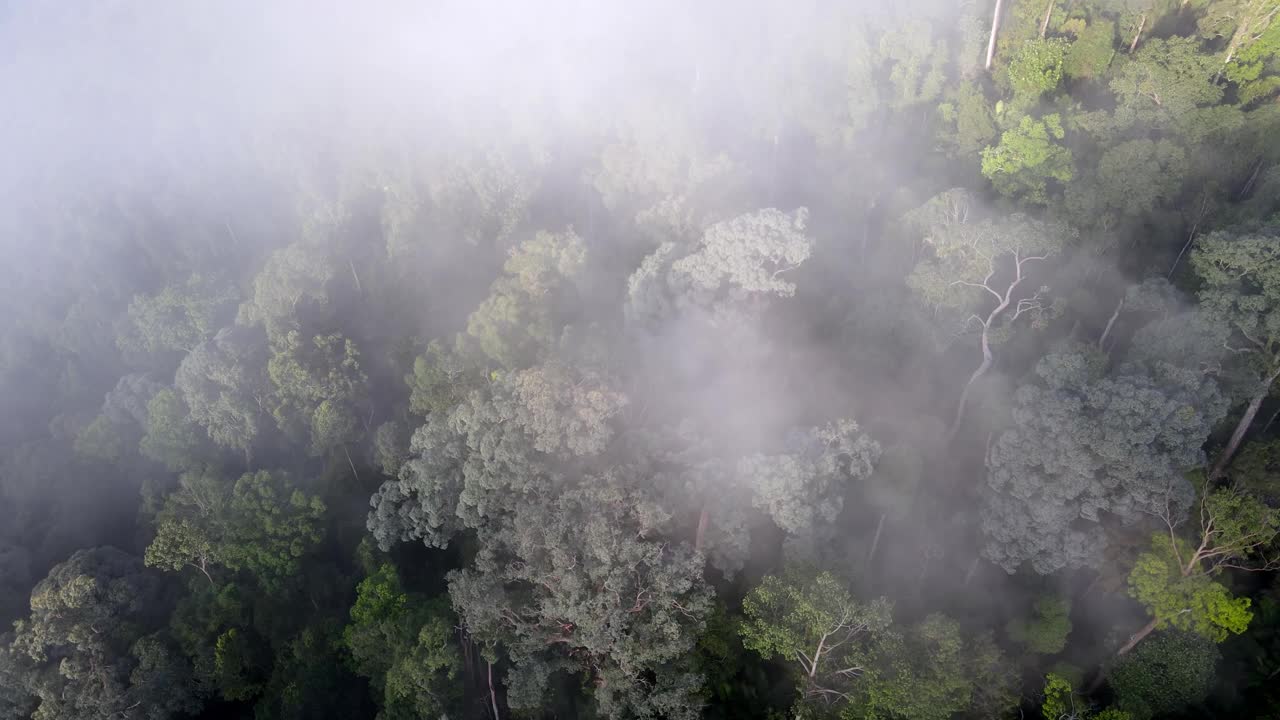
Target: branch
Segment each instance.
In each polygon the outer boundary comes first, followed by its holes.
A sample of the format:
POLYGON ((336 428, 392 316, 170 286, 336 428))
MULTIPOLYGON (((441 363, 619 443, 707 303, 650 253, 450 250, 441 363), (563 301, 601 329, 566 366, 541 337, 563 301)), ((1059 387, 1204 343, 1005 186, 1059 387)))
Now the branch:
MULTIPOLYGON (((1003 299, 1001 295, 984 283, 977 283, 961 280, 956 280, 949 284, 949 287, 957 285, 960 285, 982 289, 988 292, 999 301, 1003 299)), ((986 277, 990 278, 990 274, 986 277)))

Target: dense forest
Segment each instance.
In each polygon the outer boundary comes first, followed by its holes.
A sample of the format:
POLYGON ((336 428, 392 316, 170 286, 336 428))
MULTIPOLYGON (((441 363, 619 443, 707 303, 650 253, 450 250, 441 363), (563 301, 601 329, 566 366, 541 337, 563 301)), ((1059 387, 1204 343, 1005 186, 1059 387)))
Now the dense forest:
POLYGON ((1280 0, 774 0, 687 2, 228 2, 0 2, 0 553, 0 720, 606 719, 1135 720, 1280 716, 1280 0))

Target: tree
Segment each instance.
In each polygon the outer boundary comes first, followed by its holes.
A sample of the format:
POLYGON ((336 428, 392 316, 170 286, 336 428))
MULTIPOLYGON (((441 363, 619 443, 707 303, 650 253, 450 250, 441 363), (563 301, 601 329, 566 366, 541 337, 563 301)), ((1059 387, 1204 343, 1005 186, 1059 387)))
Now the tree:
POLYGON ((321 522, 326 508, 322 501, 297 489, 287 474, 262 471, 244 474, 231 487, 215 474, 205 471, 184 473, 178 490, 166 499, 164 507, 157 516, 157 534, 146 554, 147 564, 175 571, 187 566, 200 570, 213 584, 211 569, 216 566, 251 572, 268 589, 276 589, 300 572, 301 558, 324 536, 321 522))
POLYGON ((1140 720, 1177 712, 1206 699, 1212 686, 1219 653, 1214 643, 1195 634, 1171 630, 1160 633, 1121 660, 1112 671, 1110 683, 1116 695, 1118 708, 1129 713, 1134 720, 1140 720))
POLYGON ((490 294, 468 318, 465 338, 496 364, 509 369, 525 366, 545 356, 555 343, 558 330, 556 313, 561 297, 570 291, 574 279, 581 271, 587 259, 582 238, 570 230, 563 233, 542 232, 513 249, 503 268, 504 275, 493 283, 490 294))
POLYGON ((31 664, 27 684, 39 701, 32 720, 86 720, 108 716, 133 720, 176 717, 196 712, 201 705, 186 662, 172 651, 163 635, 152 634, 166 615, 160 580, 146 571, 139 559, 109 547, 79 551, 57 566, 32 591, 30 616, 15 624, 14 649, 24 652, 31 664))
POLYGON ((1072 234, 1065 227, 1048 224, 1016 214, 1004 220, 970 221, 971 199, 964 190, 954 189, 941 194, 910 214, 907 222, 924 234, 931 253, 918 263, 906 282, 925 304, 958 324, 960 333, 977 325, 982 359, 964 386, 948 434, 954 437, 962 420, 971 388, 994 366, 993 344, 997 336, 1024 316, 1037 323, 1051 310, 1045 301, 1046 286, 1026 297, 1018 291, 1034 266, 1059 254, 1072 234))
POLYGON ((1028 620, 1020 618, 1010 621, 1006 628, 1010 639, 1025 646, 1028 651, 1039 654, 1052 655, 1060 652, 1066 647, 1067 639, 1073 626, 1069 616, 1071 607, 1071 599, 1053 595, 1044 595, 1034 602, 1034 618, 1028 620))
POLYGON ((1194 504, 1194 487, 1182 474, 1203 463, 1202 444, 1226 408, 1214 382, 1200 372, 1158 364, 1131 363, 1120 365, 1111 377, 1103 374, 1104 358, 1093 349, 1068 347, 1045 356, 1034 368, 1039 382, 1024 385, 1015 392, 1014 427, 1000 435, 987 455, 989 493, 983 515, 984 555, 1011 572, 1028 560, 1039 574, 1097 563, 1105 541, 1099 524, 1105 512, 1129 524, 1160 513, 1177 520, 1194 504))
POLYGON ((1045 677, 1044 698, 1040 711, 1045 720, 1133 720, 1133 716, 1128 712, 1114 707, 1095 712, 1085 699, 1077 695, 1070 680, 1056 673, 1050 673, 1045 677))
POLYGON ((210 438, 224 447, 241 451, 248 457, 262 429, 268 392, 265 345, 260 332, 238 325, 222 329, 211 339, 201 344, 187 356, 177 370, 175 385, 187 406, 192 420, 204 427, 210 438))
POLYGON ((865 604, 855 600, 834 575, 824 572, 809 576, 796 571, 788 577, 766 576, 743 600, 744 621, 740 628, 744 647, 766 657, 780 656, 799 671, 800 692, 805 701, 824 704, 851 701, 857 680, 867 669, 870 642, 879 634, 887 631, 892 622, 892 605, 884 597, 865 604))
POLYGON ((272 253, 254 280, 253 296, 240 307, 236 323, 247 325, 261 325, 271 337, 284 334, 291 330, 303 330, 302 320, 318 314, 319 318, 328 312, 329 284, 336 274, 331 258, 319 248, 302 242, 295 242, 272 253))
POLYGON ((178 471, 195 468, 208 454, 208 438, 191 419, 188 410, 180 395, 171 388, 162 388, 155 393, 147 404, 144 426, 145 430, 139 442, 139 449, 143 456, 162 464, 170 471, 178 471))
POLYGON ((367 377, 360 365, 360 354, 351 341, 337 334, 304 338, 296 331, 292 330, 272 341, 272 355, 267 364, 267 371, 272 383, 271 397, 272 413, 279 427, 289 438, 307 439, 310 453, 320 455, 358 439, 362 435, 360 414, 367 395, 367 377))
POLYGON ((1003 132, 998 145, 984 148, 982 152, 982 174, 990 180, 997 191, 1010 197, 1021 198, 1032 204, 1047 204, 1050 179, 1066 185, 1075 176, 1071 150, 1053 141, 1066 137, 1059 114, 1052 113, 1036 119, 1028 115, 1022 117, 1016 126, 1003 132))
POLYGON ((778 526, 792 536, 821 537, 829 533, 844 504, 845 496, 852 484, 869 476, 880 453, 880 445, 860 431, 857 423, 848 418, 827 425, 793 433, 790 440, 791 452, 777 455, 754 454, 738 461, 737 472, 753 491, 752 502, 759 509, 766 511, 778 526))
POLYGON ((1280 372, 1280 231, 1267 229, 1254 232, 1217 231, 1201 239, 1192 253, 1191 265, 1202 282, 1198 297, 1205 312, 1229 329, 1234 337, 1226 347, 1260 378, 1252 392, 1249 404, 1210 472, 1210 481, 1220 477, 1238 449, 1250 425, 1280 372))
POLYGON ((1212 56, 1200 52, 1198 41, 1192 38, 1173 37, 1166 39, 1154 39, 1143 45, 1135 54, 1123 61, 1112 75, 1109 86, 1117 101, 1115 112, 1104 124, 1108 135, 1118 134, 1139 126, 1149 131, 1163 131, 1181 133, 1190 142, 1196 141, 1208 128, 1203 126, 1204 115, 1199 110, 1215 105, 1221 100, 1223 91, 1213 80, 1216 62, 1212 56))
POLYGON ((393 566, 384 563, 377 571, 360 582, 355 603, 350 610, 351 621, 343 631, 343 643, 350 653, 355 673, 371 679, 384 720, 432 716, 450 712, 460 695, 457 679, 462 663, 458 649, 453 643, 455 619, 447 601, 429 600, 405 592, 393 566))
POLYGON ((1167 509, 1158 515, 1165 521, 1168 533, 1153 536, 1151 549, 1140 555, 1129 577, 1129 591, 1152 615, 1151 621, 1131 637, 1117 654, 1124 655, 1154 630, 1169 626, 1201 635, 1214 642, 1222 642, 1230 633, 1241 634, 1251 619, 1249 598, 1235 598, 1227 588, 1212 578, 1227 569, 1268 570, 1280 567, 1280 559, 1269 556, 1270 548, 1280 531, 1280 513, 1249 494, 1229 486, 1203 490, 1199 505, 1199 521, 1189 540, 1178 536, 1179 516, 1167 509))
POLYGON ((450 596, 466 630, 477 642, 491 648, 501 645, 512 664, 506 683, 508 703, 513 710, 533 709, 543 704, 550 674, 559 671, 581 674, 591 685, 600 714, 611 717, 661 715, 683 720, 698 717, 700 679, 687 664, 710 607, 711 592, 702 579, 702 560, 686 547, 663 542, 653 536, 667 517, 641 487, 628 483, 620 473, 588 478, 579 486, 541 500, 527 496, 509 522, 490 520, 481 533, 484 544, 476 566, 450 573, 450 596))
POLYGON ((678 282, 685 282, 696 291, 714 293, 726 285, 744 292, 789 296, 795 293, 795 285, 780 276, 799 267, 811 254, 812 240, 804 234, 808 211, 803 207, 791 215, 769 208, 717 223, 706 230, 695 252, 672 262, 670 275, 678 282))
POLYGON ((1064 59, 1068 45, 1060 39, 1038 39, 1021 44, 1010 60, 1007 72, 1010 85, 1013 91, 1013 104, 1015 108, 1028 108, 1034 105, 1045 93, 1053 91, 1062 79, 1064 59))
POLYGON ((168 284, 156 294, 135 296, 127 309, 132 331, 117 338, 123 349, 136 350, 148 353, 180 352, 188 353, 205 340, 234 315, 235 306, 239 299, 237 289, 210 276, 194 273, 181 284, 168 284))

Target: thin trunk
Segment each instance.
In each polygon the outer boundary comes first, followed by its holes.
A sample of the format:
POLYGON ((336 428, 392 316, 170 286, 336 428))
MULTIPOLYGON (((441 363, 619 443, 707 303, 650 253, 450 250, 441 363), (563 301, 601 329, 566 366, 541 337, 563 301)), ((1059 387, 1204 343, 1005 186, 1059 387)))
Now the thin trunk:
POLYGON ((815 676, 821 654, 825 643, 826 635, 823 635, 820 639, 811 662, 808 677, 812 678, 815 676))
MULTIPOLYGON (((1130 651, 1156 628, 1157 620, 1153 618, 1142 628, 1130 637, 1128 641, 1117 651, 1116 657, 1121 657, 1130 651)), ((1098 691, 1106 678, 1106 669, 1100 668, 1087 689, 1086 694, 1092 694, 1098 691)))
POLYGON ((867 559, 867 565, 869 569, 874 559, 876 553, 887 514, 887 512, 882 512, 880 515, 869 553, 867 559))
POLYGON ((1207 204, 1207 194, 1202 193, 1202 201, 1200 209, 1189 233, 1187 239, 1175 260, 1166 279, 1172 279, 1177 267, 1195 238, 1199 223, 1203 220, 1207 204))
POLYGON ((948 431, 947 442, 953 440, 958 431, 962 421, 970 392, 975 383, 988 372, 993 363, 993 357, 990 347, 988 324, 983 327, 981 338, 981 344, 983 355, 983 359, 980 365, 973 373, 963 388, 952 423, 948 431))
POLYGON ((984 66, 986 70, 990 70, 992 65, 998 33, 1003 0, 996 0, 991 27, 988 47, 984 66))
POLYGON ((962 587, 968 587, 976 573, 982 556, 978 555, 972 560, 968 569, 965 575, 962 587))
POLYGON ((1251 189, 1257 178, 1263 165, 1264 161, 1260 158, 1255 166, 1255 168, 1249 179, 1241 190, 1237 196, 1237 201, 1242 200, 1251 189))
POLYGON ((1260 432, 1263 436, 1271 426, 1280 415, 1280 408, 1278 408, 1275 413, 1272 414, 1269 419, 1260 432))
POLYGON ((1101 351, 1105 348, 1105 344, 1123 308, 1126 298, 1122 296, 1109 320, 1106 325, 1104 331, 1098 341, 1098 347, 1101 351))
POLYGON ((1051 18, 1052 12, 1057 0, 1050 0, 1047 4, 1044 16, 1040 28, 1039 36, 1042 40, 1046 37, 1047 31, 1047 27, 1051 18))
POLYGON ((1126 643, 1117 650, 1117 657, 1123 656, 1133 649, 1136 645, 1153 631, 1156 627, 1158 619, 1152 618, 1144 627, 1130 637, 1126 643))
POLYGON ((344 453, 355 478, 357 482, 361 482, 360 478, 345 444, 343 446, 344 453))
POLYGON ((709 511, 705 503, 700 514, 695 536, 695 551, 701 551, 704 542, 705 534, 709 520, 709 511))
POLYGON ((1142 32, 1145 27, 1145 23, 1147 18, 1145 12, 1141 17, 1139 26, 1131 43, 1129 49, 1129 54, 1133 54, 1135 51, 1139 41, 1142 32))
POLYGON ((492 664, 491 662, 486 664, 488 665, 488 682, 489 692, 494 719, 495 720, 500 720, 500 718, 492 674, 492 664))
POLYGON ((353 261, 349 260, 348 262, 350 270, 353 276, 358 292, 362 297, 363 293, 361 282, 354 265, 353 261))
POLYGON ((215 582, 209 573, 206 568, 206 561, 202 559, 200 564, 189 563, 194 567, 200 570, 206 577, 212 586, 214 586, 215 582))
POLYGON ((1209 475, 1209 480, 1214 481, 1220 478, 1242 442, 1247 431, 1269 393, 1272 384, 1280 374, 1280 370, 1278 370, 1266 379, 1262 387, 1251 400, 1244 414, 1235 429, 1226 447, 1213 467, 1209 475))

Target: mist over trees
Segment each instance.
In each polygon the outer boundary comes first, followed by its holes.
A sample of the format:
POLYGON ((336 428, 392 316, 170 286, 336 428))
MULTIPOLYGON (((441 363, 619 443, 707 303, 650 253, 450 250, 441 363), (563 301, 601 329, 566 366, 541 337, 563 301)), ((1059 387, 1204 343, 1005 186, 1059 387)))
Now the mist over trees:
POLYGON ((1275 0, 1042 0, 690 3, 276 3, 114 2, 0 5, 0 144, 0 720, 723 718, 878 720, 1280 718, 1280 3, 1275 0))

